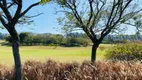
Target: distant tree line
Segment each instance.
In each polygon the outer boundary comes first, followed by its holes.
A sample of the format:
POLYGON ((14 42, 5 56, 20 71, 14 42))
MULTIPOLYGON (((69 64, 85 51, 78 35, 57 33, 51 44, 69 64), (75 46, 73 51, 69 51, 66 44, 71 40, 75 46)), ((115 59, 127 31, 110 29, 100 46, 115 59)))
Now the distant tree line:
MULTIPOLYGON (((19 34, 20 40, 20 44, 23 45, 30 45, 28 46, 33 45, 33 46, 36 45, 55 46, 59 45, 57 46, 68 46, 66 47, 75 46, 87 46, 92 42, 88 39, 87 35, 83 34, 85 33, 81 33, 75 32, 77 33, 70 33, 65 35, 67 36, 64 36, 60 34, 53 34, 49 33, 41 34, 36 34, 29 32, 23 32, 19 34)), ((125 43, 129 41, 142 41, 142 35, 107 35, 102 42, 102 43, 107 44, 123 43, 125 43)), ((0 39, 4 39, 9 42, 11 43, 12 41, 11 37, 9 35, 0 33, 0 39)), ((96 36, 99 37, 99 35, 96 36)))
POLYGON ((107 35, 102 42, 103 43, 109 44, 110 43, 125 43, 131 41, 142 41, 142 35, 107 35))
MULTIPOLYGON (((53 34, 49 33, 41 34, 36 34, 28 32, 23 32, 19 34, 20 42, 21 45, 34 45, 32 46, 37 45, 42 45, 55 46, 59 45, 60 46, 69 46, 67 47, 74 46, 84 46, 84 47, 89 45, 90 42, 86 35, 82 33, 72 33, 68 34, 65 36, 64 36, 60 34, 53 34)), ((11 43, 12 41, 11 37, 9 36, 7 36, 6 35, 5 40, 11 43)))
POLYGON ((7 34, 0 33, 0 40, 4 40, 7 35, 7 34))

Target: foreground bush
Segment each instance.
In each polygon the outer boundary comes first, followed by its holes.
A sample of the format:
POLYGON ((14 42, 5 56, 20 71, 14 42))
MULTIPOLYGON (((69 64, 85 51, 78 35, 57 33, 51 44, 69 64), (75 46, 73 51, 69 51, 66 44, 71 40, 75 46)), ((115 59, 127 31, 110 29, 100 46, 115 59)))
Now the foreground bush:
MULTIPOLYGON (((97 62, 93 64, 90 64, 92 63, 86 61, 81 64, 75 63, 58 63, 51 60, 49 60, 45 63, 38 62, 32 61, 27 61, 23 66, 23 71, 22 69, 23 75, 23 80, 141 80, 142 78, 142 64, 138 63, 122 62, 97 62)), ((0 80, 14 80, 14 74, 13 70, 7 69, 3 66, 0 66, 0 80)))
POLYGON ((126 61, 135 60, 142 60, 142 43, 140 42, 135 42, 131 43, 119 44, 114 46, 112 46, 114 47, 108 50, 106 56, 105 54, 106 58, 106 59, 115 60, 128 60, 126 61))

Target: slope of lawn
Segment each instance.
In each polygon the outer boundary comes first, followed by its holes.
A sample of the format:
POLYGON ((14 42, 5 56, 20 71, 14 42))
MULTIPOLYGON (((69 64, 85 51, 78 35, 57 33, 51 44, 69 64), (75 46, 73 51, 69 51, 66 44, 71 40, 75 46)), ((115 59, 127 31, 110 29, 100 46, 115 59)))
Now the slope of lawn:
MULTIPOLYGON (((85 60, 90 60, 91 50, 91 46, 87 47, 57 47, 51 46, 53 47, 49 46, 20 46, 20 50, 21 58, 22 62, 24 62, 28 60, 47 61, 46 60, 48 59, 52 59, 56 61, 65 62, 72 62, 74 61, 81 62, 85 60)), ((9 65, 13 65, 13 58, 12 51, 10 46, 1 46, 1 44, 0 45, 0 64, 9 65)), ((100 47, 97 52, 97 60, 102 60, 104 56, 105 52, 105 50, 101 50, 100 47)), ((101 48, 107 48, 111 46, 112 45, 105 44, 101 44, 101 48)), ((0 41, 0 43, 1 43, 4 41, 0 41)))

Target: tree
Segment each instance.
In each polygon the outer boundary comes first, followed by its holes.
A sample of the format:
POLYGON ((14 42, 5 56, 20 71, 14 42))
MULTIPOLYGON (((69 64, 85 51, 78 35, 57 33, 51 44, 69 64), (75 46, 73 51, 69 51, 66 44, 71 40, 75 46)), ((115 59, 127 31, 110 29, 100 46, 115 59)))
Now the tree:
POLYGON ((29 32, 23 32, 19 34, 20 42, 20 43, 24 43, 26 38, 32 34, 29 32))
POLYGON ((4 34, 0 33, 0 40, 4 39, 5 35, 4 37, 4 34))
POLYGON ((134 17, 133 18, 132 21, 128 23, 124 23, 124 24, 127 24, 132 26, 135 27, 136 30, 135 37, 137 37, 138 40, 140 39, 140 34, 142 30, 142 14, 140 13, 139 14, 136 14, 136 16, 134 17), (132 22, 133 21, 133 22, 132 22))
POLYGON ((136 35, 139 41, 140 37, 140 34, 142 30, 142 14, 140 14, 138 15, 134 18, 135 23, 134 21, 134 26, 132 23, 132 27, 133 25, 136 29, 136 35))
POLYGON ((0 0, 0 9, 1 7, 0 19, 1 23, 3 26, 9 33, 12 39, 12 47, 13 53, 15 64, 15 68, 16 72, 15 70, 16 76, 16 80, 21 80, 21 64, 19 50, 19 37, 17 32, 15 28, 16 24, 25 22, 25 18, 26 18, 25 14, 32 8, 35 6, 36 6, 43 2, 48 1, 50 0, 41 0, 41 3, 40 1, 32 4, 29 6, 24 10, 22 9, 23 7, 23 2, 25 1, 21 0, 0 0))
POLYGON ((58 18, 58 20, 59 24, 63 25, 66 29, 77 29, 79 28, 83 30, 91 40, 93 44, 92 49, 91 61, 94 62, 96 59, 96 52, 98 47, 106 35, 113 32, 117 32, 121 31, 121 24, 125 23, 132 19, 135 15, 141 11, 142 10, 137 7, 135 7, 135 0, 55 0, 56 3, 61 7, 59 11, 57 12, 61 12, 64 13, 65 17, 61 18, 58 18), (97 36, 98 35, 100 36, 97 36))

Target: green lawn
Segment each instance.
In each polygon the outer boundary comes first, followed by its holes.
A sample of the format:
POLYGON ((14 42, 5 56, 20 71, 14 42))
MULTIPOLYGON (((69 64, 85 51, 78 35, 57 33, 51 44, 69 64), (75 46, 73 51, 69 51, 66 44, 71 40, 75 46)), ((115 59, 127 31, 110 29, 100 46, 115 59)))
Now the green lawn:
MULTIPOLYGON (((74 61, 81 62, 85 60, 90 60, 91 50, 91 46, 87 47, 58 47, 54 48, 56 47, 42 46, 21 46, 20 49, 20 51, 22 63, 28 60, 31 60, 44 61, 48 59, 52 59, 56 61, 65 62, 72 62, 74 61)), ((11 47, 5 46, 1 46, 0 44, 0 64, 9 65, 13 65, 13 57, 11 47)), ((104 50, 102 51, 99 49, 98 48, 97 55, 97 60, 102 60, 104 57, 105 52, 104 50)), ((102 46, 106 48, 110 47, 112 45, 103 44, 99 45, 102 46)), ((1 40, 0 43, 2 42, 1 40)))

